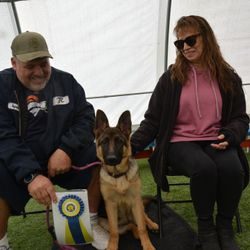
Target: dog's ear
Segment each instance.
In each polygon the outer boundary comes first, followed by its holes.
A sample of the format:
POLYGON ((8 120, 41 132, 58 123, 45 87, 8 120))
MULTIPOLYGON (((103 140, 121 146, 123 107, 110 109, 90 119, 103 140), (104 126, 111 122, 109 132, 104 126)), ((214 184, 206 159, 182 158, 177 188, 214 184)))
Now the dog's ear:
POLYGON ((131 133, 131 129, 132 125, 130 111, 126 110, 128 111, 124 111, 121 115, 119 119, 118 123, 116 127, 120 129, 122 132, 122 134, 123 132, 128 139, 131 133))
POLYGON ((109 123, 107 117, 103 111, 98 109, 96 113, 95 123, 95 127, 94 132, 96 137, 100 137, 99 136, 107 127, 109 127, 109 123))

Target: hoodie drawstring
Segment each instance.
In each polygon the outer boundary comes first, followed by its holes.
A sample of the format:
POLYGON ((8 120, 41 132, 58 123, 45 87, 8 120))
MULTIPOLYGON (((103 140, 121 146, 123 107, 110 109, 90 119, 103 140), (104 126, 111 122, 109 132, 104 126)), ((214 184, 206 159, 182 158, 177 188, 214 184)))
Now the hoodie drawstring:
MULTIPOLYGON (((196 71, 194 67, 192 66, 191 66, 193 73, 194 77, 195 91, 196 102, 197 110, 199 117, 200 118, 202 118, 202 114, 201 114, 199 98, 198 91, 198 84, 196 71)), ((216 111, 216 115, 218 119, 220 117, 219 108, 218 99, 215 88, 214 84, 215 84, 211 77, 210 71, 209 74, 209 80, 212 90, 215 100, 216 111)))
POLYGON ((195 70, 193 66, 192 67, 193 74, 194 76, 195 90, 196 104, 199 117, 200 118, 202 118, 200 107, 199 102, 198 90, 197 75, 195 70))

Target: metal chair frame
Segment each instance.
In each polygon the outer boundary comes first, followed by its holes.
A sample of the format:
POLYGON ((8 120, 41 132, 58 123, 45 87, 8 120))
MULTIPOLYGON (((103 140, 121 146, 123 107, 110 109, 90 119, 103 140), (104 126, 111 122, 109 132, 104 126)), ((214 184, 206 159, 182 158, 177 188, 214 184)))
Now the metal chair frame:
MULTIPOLYGON (((192 203, 192 199, 188 199, 172 200, 166 201, 162 199, 162 193, 161 186, 160 188, 157 184, 157 193, 156 195, 158 208, 157 212, 158 214, 159 232, 160 238, 164 237, 164 233, 163 231, 161 211, 163 205, 165 204, 186 203, 192 203)), ((242 233, 242 228, 240 215, 239 208, 237 208, 237 210, 235 214, 236 224, 237 231, 238 233, 242 233)), ((169 183, 170 189, 171 187, 172 186, 189 186, 190 184, 190 182, 181 182, 177 183, 169 183)), ((183 176, 183 175, 171 173, 167 176, 183 176)))

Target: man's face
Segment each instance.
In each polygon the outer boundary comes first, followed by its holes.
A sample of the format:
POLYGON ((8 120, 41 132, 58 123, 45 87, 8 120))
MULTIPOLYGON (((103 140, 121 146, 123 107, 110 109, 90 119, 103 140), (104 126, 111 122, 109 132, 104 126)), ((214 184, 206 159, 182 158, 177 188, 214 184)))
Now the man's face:
POLYGON ((17 77, 22 84, 27 88, 33 91, 39 91, 43 89, 46 85, 50 77, 51 73, 51 68, 50 63, 48 58, 40 58, 27 62, 22 62, 17 59, 17 58, 13 57, 11 60, 12 66, 13 68, 16 72, 17 77))

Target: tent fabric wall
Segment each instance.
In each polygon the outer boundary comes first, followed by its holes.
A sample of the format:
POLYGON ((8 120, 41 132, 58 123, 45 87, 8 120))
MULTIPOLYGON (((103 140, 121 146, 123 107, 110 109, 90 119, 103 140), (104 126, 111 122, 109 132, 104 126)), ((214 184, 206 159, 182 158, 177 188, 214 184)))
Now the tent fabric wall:
MULTIPOLYGON (((72 73, 85 90, 87 96, 96 109, 102 109, 110 116, 111 124, 115 124, 121 112, 128 109, 131 111, 133 124, 138 124, 142 119, 147 106, 150 95, 164 70, 165 40, 167 6, 169 1, 165 0, 74 0, 70 1, 54 0, 29 0, 15 2, 22 31, 30 30, 42 33, 48 42, 49 48, 54 58, 51 62, 51 65, 72 73)), ((244 83, 250 83, 250 73, 248 69, 250 64, 250 48, 249 43, 250 35, 248 14, 250 10, 250 1, 244 0, 237 2, 230 0, 215 1, 197 0, 173 0, 172 5, 170 23, 168 58, 169 65, 174 62, 175 54, 175 49, 173 45, 175 38, 172 32, 174 26, 179 17, 192 14, 204 16, 212 26, 220 44, 223 54, 228 61, 236 70, 242 78, 244 83)), ((13 15, 9 4, 0 2, 0 13, 1 17, 0 30, 0 68, 10 67, 10 44, 17 31, 14 24, 13 15)), ((245 91, 248 103, 248 109, 250 114, 250 87, 245 86, 245 91)))
POLYGON ((4 3, 0 3, 0 15, 1 19, 0 26, 0 69, 7 68, 5 67, 10 67, 10 44, 13 38, 17 33, 17 31, 14 20, 13 15, 12 8, 11 10, 10 4, 4 3))
MULTIPOLYGON (((73 73, 75 77, 83 86, 88 97, 126 94, 146 92, 151 92, 158 78, 157 73, 159 65, 157 58, 159 44, 164 44, 164 40, 158 42, 158 34, 164 33, 164 25, 159 33, 159 9, 161 1, 143 0, 129 0, 125 1, 121 0, 85 0, 63 1, 57 0, 51 1, 49 0, 35 1, 26 1, 16 3, 22 31, 31 30, 41 32, 46 38, 53 56, 52 65, 59 68, 73 73)), ((147 106, 149 94, 142 95, 127 96, 112 98, 94 99, 90 99, 96 109, 101 108, 110 115, 110 120, 116 122, 117 118, 123 110, 129 109, 132 114, 133 123, 139 123, 147 106)))

